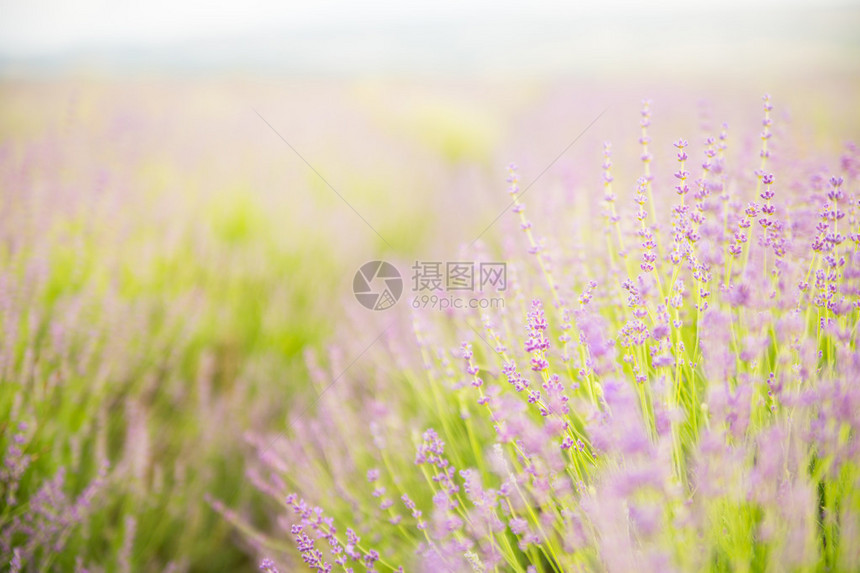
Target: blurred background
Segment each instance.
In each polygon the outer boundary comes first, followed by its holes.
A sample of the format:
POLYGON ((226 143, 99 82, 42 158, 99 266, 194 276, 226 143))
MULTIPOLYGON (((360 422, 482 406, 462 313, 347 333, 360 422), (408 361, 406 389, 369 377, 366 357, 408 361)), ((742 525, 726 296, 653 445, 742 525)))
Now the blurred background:
MULTIPOLYGON (((509 224, 490 225, 508 203, 504 166, 517 161, 527 181, 546 171, 534 191, 599 213, 602 141, 613 141, 618 174, 637 171, 640 100, 653 98, 655 165, 672 154, 671 141, 684 136, 697 148, 724 123, 750 126, 738 149, 755 149, 762 93, 772 93, 780 125, 792 124, 820 152, 860 135, 860 3, 843 1, 597 2, 274 2, 0 0, 0 451, 11 460, 17 430, 29 459, 16 481, 3 473, 4 503, 0 508, 0 554, 21 546, 34 570, 209 571, 254 570, 277 511, 249 484, 245 471, 248 433, 286 429, 292 407, 316 395, 305 366, 306 356, 345 339, 362 349, 383 328, 381 316, 357 306, 351 292, 353 272, 367 260, 446 260, 488 228, 481 240, 496 245, 509 224), (57 491, 52 505, 67 516, 62 530, 32 502, 48 485, 57 491), (25 545, 35 524, 43 536, 25 545), (551 162, 582 134, 557 163, 551 162)), ((636 177, 617 176, 620 202, 629 201, 636 177)))
POLYGON ((36 2, 8 2, 4 0, 0 47, 7 75, 40 73, 107 72, 133 76, 144 72, 301 74, 314 77, 384 75, 415 77, 453 76, 513 78, 623 73, 646 78, 656 74, 730 73, 770 76, 807 70, 847 73, 856 70, 858 9, 856 3, 840 0, 814 2, 772 0, 705 2, 666 0, 646 4, 623 0, 537 3, 464 1, 458 3, 326 0, 318 2, 155 1, 140 5, 124 2, 43 0, 36 2))

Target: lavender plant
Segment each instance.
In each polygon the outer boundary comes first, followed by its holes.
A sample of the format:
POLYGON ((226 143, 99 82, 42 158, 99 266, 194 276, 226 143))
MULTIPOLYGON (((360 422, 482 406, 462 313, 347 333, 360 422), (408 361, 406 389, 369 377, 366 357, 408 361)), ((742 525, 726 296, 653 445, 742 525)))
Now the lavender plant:
MULTIPOLYGON (((325 232, 280 222, 291 220, 278 194, 251 193, 249 179, 262 172, 243 161, 226 161, 222 137, 199 136, 223 130, 221 111, 211 109, 196 116, 164 104, 156 86, 147 94, 111 81, 97 87, 51 82, 36 86, 3 82, 0 139, 0 571, 233 571, 255 567, 229 527, 203 498, 207 492, 244 510, 263 499, 235 485, 241 481, 242 432, 277 415, 286 392, 278 377, 300 375, 301 351, 325 337, 326 322, 321 300, 308 296, 310 286, 291 278, 311 264, 324 275, 336 266, 331 250, 284 247, 325 232), (183 115, 163 122, 161 112, 183 115)), ((244 131, 228 127, 232 142, 240 140, 269 166, 282 157, 282 149, 261 138, 258 124, 242 120, 244 131)), ((186 97, 208 99, 212 92, 192 87, 186 97)), ((261 189, 277 187, 258 182, 261 189)))
MULTIPOLYGON (((611 144, 604 147, 601 203, 605 217, 596 224, 592 215, 552 205, 552 217, 529 219, 517 168, 508 169, 513 216, 500 247, 477 244, 473 257, 487 257, 496 247, 509 263, 508 289, 503 310, 438 313, 412 312, 364 356, 364 364, 328 385, 343 371, 350 343, 324 360, 309 353, 309 371, 324 392, 311 416, 300 403, 285 435, 248 435, 257 456, 247 478, 279 507, 278 533, 256 534, 245 518, 221 508, 265 558, 260 570, 362 571, 850 571, 860 569, 860 359, 856 341, 860 298, 860 264, 857 190, 860 156, 850 143, 840 158, 822 163, 785 130, 775 130, 772 100, 766 95, 757 146, 735 144, 726 125, 697 144, 682 139, 661 145, 674 154, 674 165, 654 165, 651 102, 643 102, 640 124, 641 165, 636 172, 615 173, 611 144)), ((528 198, 539 215, 541 199, 536 192, 528 198)))

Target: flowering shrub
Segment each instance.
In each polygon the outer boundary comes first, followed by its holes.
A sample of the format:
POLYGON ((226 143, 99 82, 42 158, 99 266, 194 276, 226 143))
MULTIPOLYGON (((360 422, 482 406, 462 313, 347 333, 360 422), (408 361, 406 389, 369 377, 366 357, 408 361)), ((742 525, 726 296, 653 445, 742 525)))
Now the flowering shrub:
MULTIPOLYGON (((310 266, 323 275, 340 266, 325 246, 296 252, 292 246, 304 239, 322 246, 326 232, 299 223, 309 215, 290 218, 296 207, 282 208, 284 177, 275 178, 224 148, 226 138, 269 167, 283 158, 283 149, 260 136, 260 126, 244 117, 234 122, 220 110, 194 104, 195 112, 171 104, 180 88, 159 86, 143 92, 115 80, 96 86, 48 81, 40 84, 5 82, 0 110, 0 346, 0 571, 178 572, 191 570, 234 571, 256 567, 229 527, 205 501, 206 492, 242 510, 263 498, 242 487, 242 431, 283 415, 285 387, 272 381, 300 368, 303 348, 316 345, 327 329, 324 286, 289 279, 310 266), (251 186, 276 193, 250 192, 251 186)), ((208 101, 215 92, 196 86, 184 92, 189 101, 208 101)))
MULTIPOLYGON (((730 161, 733 142, 726 125, 697 148, 681 138, 673 144, 672 184, 653 165, 650 102, 641 110, 641 167, 636 174, 614 172, 611 145, 604 146, 602 185, 603 218, 552 206, 553 216, 529 221, 517 167, 508 170, 513 215, 524 238, 506 240, 500 248, 508 263, 507 305, 502 310, 406 316, 362 359, 366 366, 341 375, 348 363, 345 350, 334 350, 328 371, 313 354, 307 365, 322 393, 313 415, 298 406, 286 436, 248 436, 258 455, 248 478, 282 506, 279 535, 248 537, 265 559, 263 571, 293 570, 301 560, 310 570, 425 571, 597 571, 852 570, 860 569, 860 356, 856 347, 860 285, 857 187, 860 157, 854 145, 824 168, 786 133, 774 138, 771 98, 765 96, 759 145, 730 161)), ((475 257, 486 256, 489 246, 477 245, 475 257)))

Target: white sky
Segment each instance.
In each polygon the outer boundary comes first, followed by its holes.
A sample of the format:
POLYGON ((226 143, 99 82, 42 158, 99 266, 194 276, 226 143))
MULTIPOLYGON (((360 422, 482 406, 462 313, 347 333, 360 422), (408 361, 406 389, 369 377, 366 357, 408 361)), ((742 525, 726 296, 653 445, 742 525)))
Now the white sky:
POLYGON ((574 2, 484 2, 477 0, 462 0, 458 2, 381 0, 360 3, 348 0, 322 0, 306 2, 267 0, 0 0, 0 53, 7 55, 30 55, 86 46, 116 44, 150 46, 184 39, 207 38, 246 33, 262 28, 304 29, 333 24, 391 24, 427 19, 477 19, 487 16, 516 19, 573 18, 579 13, 604 12, 610 19, 657 11, 669 13, 679 9, 706 12, 716 7, 722 10, 739 10, 753 8, 784 10, 786 5, 805 5, 839 4, 831 0, 804 2, 800 0, 717 0, 711 2, 698 2, 690 0, 669 0, 642 2, 615 0, 581 0, 574 2))
POLYGON ((376 0, 368 3, 345 0, 318 0, 306 2, 267 0, 0 0, 0 61, 75 55, 82 50, 109 58, 125 50, 161 50, 155 58, 188 57, 183 48, 212 61, 259 61, 302 57, 306 67, 337 65, 346 54, 358 65, 401 59, 400 64, 438 59, 457 64, 459 53, 497 63, 527 57, 536 60, 573 58, 572 54, 599 47, 617 59, 648 49, 659 55, 676 53, 680 57, 722 57, 727 60, 770 49, 769 57, 783 54, 788 59, 809 54, 809 64, 823 59, 860 60, 860 0, 655 0, 635 2, 620 0, 529 1, 437 0, 376 0))

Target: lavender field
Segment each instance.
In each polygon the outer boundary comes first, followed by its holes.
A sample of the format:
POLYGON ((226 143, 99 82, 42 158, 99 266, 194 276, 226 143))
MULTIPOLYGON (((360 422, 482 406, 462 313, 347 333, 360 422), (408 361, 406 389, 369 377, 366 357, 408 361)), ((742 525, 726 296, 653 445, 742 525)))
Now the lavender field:
POLYGON ((244 36, 211 22, 195 32, 193 4, 155 5, 103 33, 104 46, 73 39, 94 34, 91 21, 69 12, 62 26, 37 25, 21 3, 0 26, 0 572, 541 572, 860 572, 860 137, 859 10, 851 7, 724 10, 668 16, 664 5, 606 25, 597 6, 571 15, 557 5, 537 16, 477 9, 472 15, 415 11, 425 21, 374 20, 361 10, 264 12, 274 27, 244 36), (171 8, 194 42, 160 19, 171 8), (629 43, 607 44, 606 29, 629 43))
MULTIPOLYGON (((251 437, 258 453, 248 478, 282 508, 276 533, 257 539, 265 571, 294 570, 300 558, 311 570, 536 571, 852 571, 860 567, 857 427, 860 414, 856 344, 858 277, 856 198, 851 193, 860 166, 856 145, 822 138, 818 147, 806 127, 792 123, 768 95, 758 99, 758 118, 736 128, 712 121, 707 104, 691 139, 658 136, 658 102, 642 101, 638 117, 630 110, 626 159, 607 141, 588 181, 573 173, 552 192, 532 193, 517 165, 507 167, 508 207, 494 239, 486 237, 457 251, 455 260, 508 261, 503 310, 404 309, 369 347, 356 335, 328 353, 328 367, 315 355, 308 364, 321 396, 294 409, 288 431, 251 437), (362 366, 354 370, 343 365, 352 356, 362 356, 362 366), (295 546, 276 546, 291 537, 295 546)), ((239 528, 251 527, 248 519, 218 507, 239 528)))
POLYGON ((434 92, 397 85, 384 100, 375 86, 208 86, 66 83, 5 86, 2 153, 2 508, 0 548, 9 571, 163 571, 303 570, 536 571, 850 571, 860 567, 858 295, 860 291, 858 173, 856 85, 842 84, 812 97, 751 93, 724 102, 700 93, 647 86, 655 96, 643 101, 632 88, 583 97, 575 85, 491 98, 492 86, 452 85, 434 92), (365 310, 352 292, 355 269, 375 258, 390 261, 402 274, 403 296, 387 310, 365 310), (417 263, 505 264, 504 282, 465 291, 415 280, 417 263), (284 145, 279 128, 288 127, 301 152, 284 145), (454 309, 453 296, 480 304, 454 309))

